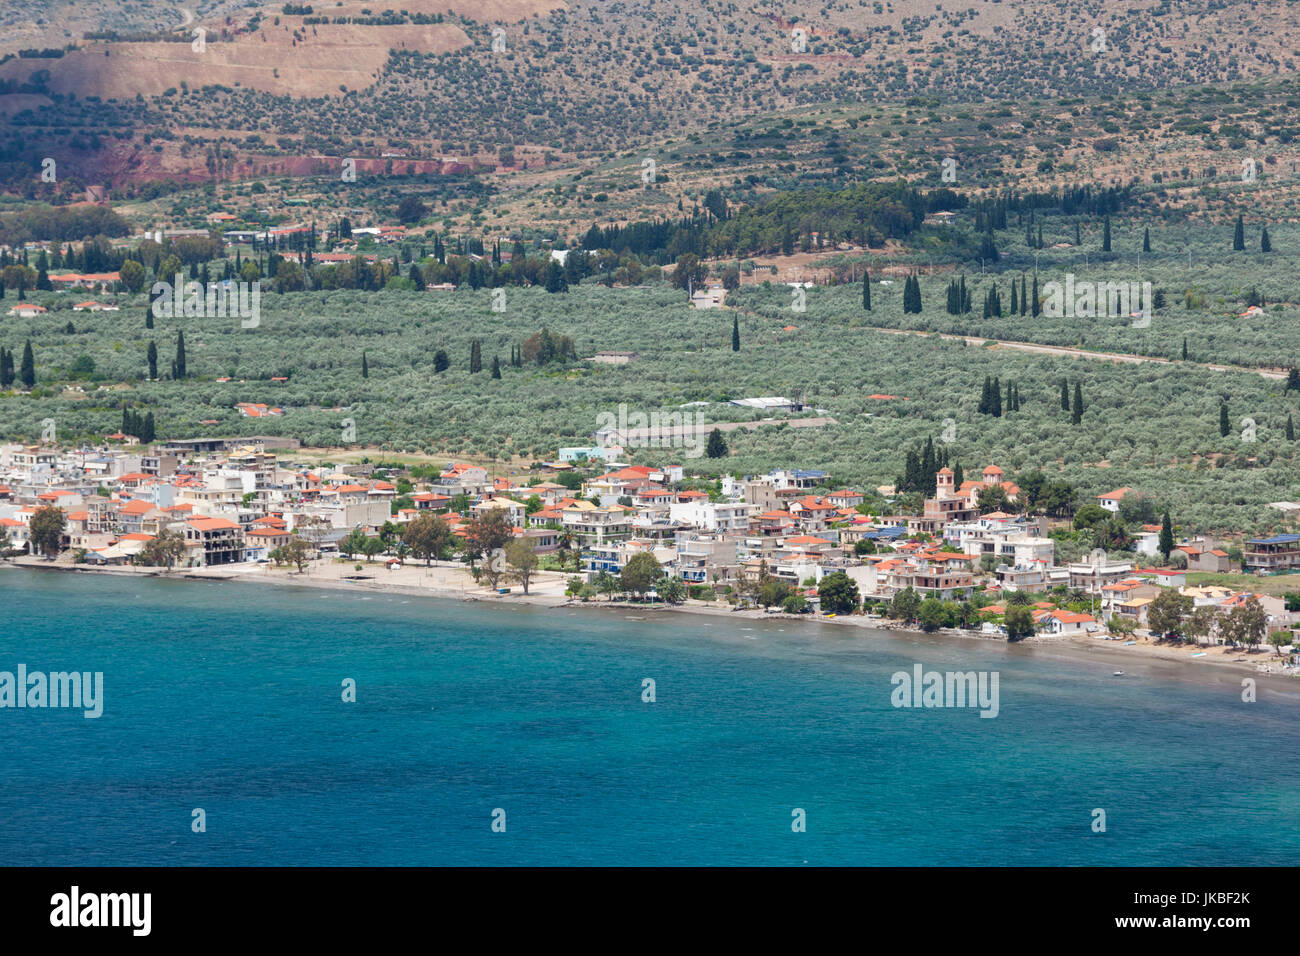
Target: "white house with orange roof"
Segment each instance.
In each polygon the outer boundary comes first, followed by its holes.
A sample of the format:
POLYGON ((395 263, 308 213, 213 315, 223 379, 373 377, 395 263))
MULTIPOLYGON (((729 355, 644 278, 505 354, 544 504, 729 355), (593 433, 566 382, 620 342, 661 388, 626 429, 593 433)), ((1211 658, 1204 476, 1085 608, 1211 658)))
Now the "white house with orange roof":
MULTIPOLYGON (((0 536, 7 536, 9 541, 9 548, 15 551, 26 549, 29 538, 29 526, 27 521, 15 516, 0 517, 0 536)), ((30 520, 30 512, 27 519, 30 520)))
POLYGON ((1100 629, 1096 621, 1090 614, 1058 610, 1036 612, 1037 623, 1045 629, 1049 634, 1060 635, 1081 634, 1100 629))
POLYGON ((49 275, 49 280, 54 289, 70 289, 77 288, 98 289, 102 290, 120 281, 120 272, 115 271, 102 273, 65 273, 54 275, 49 275))
POLYGON ((490 483, 487 470, 481 466, 465 463, 449 463, 439 476, 439 484, 445 489, 451 489, 450 494, 464 493, 473 495, 489 487, 490 483))
POLYGON ((1122 487, 1101 495, 1096 496, 1097 503, 1102 508, 1113 513, 1118 513, 1120 505, 1125 496, 1132 491, 1131 487, 1122 487))
POLYGON ((855 509, 865 501, 865 495, 850 489, 843 489, 827 493, 824 497, 832 504, 841 509, 855 509))
POLYGON ((239 524, 226 518, 197 515, 184 519, 183 530, 192 566, 202 567, 241 562, 245 560, 245 542, 244 533, 239 524))

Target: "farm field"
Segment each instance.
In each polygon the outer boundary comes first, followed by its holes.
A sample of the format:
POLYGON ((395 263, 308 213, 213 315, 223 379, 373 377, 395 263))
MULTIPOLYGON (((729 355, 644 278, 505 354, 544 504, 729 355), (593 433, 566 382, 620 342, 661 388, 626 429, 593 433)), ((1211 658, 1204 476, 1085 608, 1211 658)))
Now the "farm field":
MULTIPOLYGON (((585 284, 555 295, 538 288, 510 289, 506 312, 492 312, 491 290, 426 293, 338 291, 263 295, 260 326, 243 330, 236 319, 158 319, 146 330, 144 297, 117 313, 52 312, 35 319, 8 318, 2 339, 11 350, 33 341, 38 383, 30 395, 12 394, 0 405, 0 431, 34 440, 48 417, 57 421, 60 439, 97 438, 117 430, 124 407, 155 413, 159 438, 235 434, 289 435, 311 446, 337 448, 346 418, 354 423, 354 443, 382 454, 403 452, 504 461, 552 458, 560 446, 590 444, 601 413, 677 411, 695 401, 705 422, 765 417, 721 402, 755 396, 797 397, 838 422, 821 428, 770 427, 729 433, 730 457, 684 462, 702 474, 751 473, 785 465, 825 469, 836 483, 887 486, 902 472, 904 454, 928 439, 945 443, 950 457, 973 469, 994 462, 1013 474, 1039 469, 1072 480, 1088 496, 1131 485, 1168 506, 1187 528, 1281 528, 1284 516, 1266 503, 1300 498, 1294 443, 1285 439, 1286 416, 1300 416, 1300 395, 1254 372, 1209 372, 1190 361, 1122 366, 875 331, 865 326, 902 320, 897 294, 885 286, 872 313, 864 313, 850 286, 810 290, 805 314, 791 314, 785 287, 743 289, 741 309, 692 310, 681 292, 661 284, 631 289, 585 284), (572 339, 578 360, 608 349, 638 353, 628 366, 597 365, 582 361, 516 368, 507 364, 512 349, 543 329, 572 339), (183 332, 190 378, 146 382, 146 349, 153 340, 164 368, 183 332), (985 378, 1019 389, 1021 409, 996 417, 976 411, 985 378), (1059 402, 1062 382, 1080 387, 1086 410, 1076 426, 1059 402), (235 408, 240 402, 283 408, 283 416, 247 419, 235 408), (473 340, 480 341, 483 371, 468 372, 473 340), (1220 435, 1221 403, 1228 408, 1233 428, 1220 435), (88 358, 95 371, 79 380, 72 370, 88 358), (731 350, 732 316, 737 317, 741 349, 731 350), (437 352, 446 352, 449 368, 434 372, 437 352), (491 378, 492 358, 501 359, 501 379, 491 378), (1245 437, 1238 421, 1249 418, 1256 427, 1245 437)), ((660 449, 628 449, 632 462, 662 458, 660 449)), ((922 282, 926 296, 941 295, 938 277, 922 282)), ((1217 334, 1233 338, 1227 319, 1217 334)))

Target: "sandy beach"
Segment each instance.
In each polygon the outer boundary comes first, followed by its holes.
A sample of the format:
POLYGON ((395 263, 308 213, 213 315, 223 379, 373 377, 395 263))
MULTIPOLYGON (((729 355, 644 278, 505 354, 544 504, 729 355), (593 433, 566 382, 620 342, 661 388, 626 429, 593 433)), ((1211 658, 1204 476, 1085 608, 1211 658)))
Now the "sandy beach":
MULTIPOLYGON (((9 563, 24 568, 126 576, 208 580, 235 580, 278 586, 370 591, 420 597, 554 608, 584 609, 596 613, 634 610, 639 614, 688 614, 759 620, 778 620, 864 629, 869 632, 897 631, 935 641, 976 640, 1006 645, 1004 639, 967 630, 944 629, 928 634, 883 618, 865 615, 839 616, 788 615, 760 610, 735 610, 723 603, 688 601, 681 605, 643 604, 597 597, 583 603, 564 595, 568 574, 538 571, 526 596, 516 582, 505 595, 476 583, 465 566, 447 562, 425 566, 413 563, 389 569, 384 563, 326 560, 313 561, 301 572, 265 564, 246 563, 198 569, 164 570, 130 566, 99 568, 23 556, 9 563)), ((1283 669, 1284 659, 1270 649, 1247 653, 1244 649, 1209 646, 1160 644, 1140 637, 1107 640, 1088 635, 1038 635, 1009 647, 1020 653, 1091 660, 1124 671, 1126 675, 1239 682, 1241 675, 1250 676, 1277 689, 1294 689, 1300 668, 1283 669)))

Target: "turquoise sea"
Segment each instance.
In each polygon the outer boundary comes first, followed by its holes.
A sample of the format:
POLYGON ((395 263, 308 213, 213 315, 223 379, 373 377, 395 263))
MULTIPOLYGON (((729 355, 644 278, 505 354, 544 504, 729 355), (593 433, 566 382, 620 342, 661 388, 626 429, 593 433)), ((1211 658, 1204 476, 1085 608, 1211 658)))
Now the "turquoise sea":
POLYGON ((141 580, 0 568, 0 671, 103 671, 104 716, 59 709, 0 709, 0 865, 417 865, 464 864, 729 865, 1243 865, 1300 863, 1300 686, 1242 702, 1239 679, 1189 680, 1185 670, 1127 665, 1121 679, 1108 662, 1067 659, 1038 649, 819 625, 664 613, 491 606, 399 596, 181 580, 141 580), (1000 714, 989 720, 970 708, 899 709, 891 706, 891 675, 920 663, 929 671, 997 671, 1000 714), (206 812, 206 833, 191 832, 193 809, 206 812), (1106 832, 1093 832, 1094 809, 1106 811, 1106 832), (346 678, 356 681, 356 702, 342 701, 346 678), (806 814, 806 833, 791 829, 796 808, 806 814), (645 678, 654 680, 655 702, 642 701, 645 678), (505 811, 505 833, 491 827, 496 809, 505 811))

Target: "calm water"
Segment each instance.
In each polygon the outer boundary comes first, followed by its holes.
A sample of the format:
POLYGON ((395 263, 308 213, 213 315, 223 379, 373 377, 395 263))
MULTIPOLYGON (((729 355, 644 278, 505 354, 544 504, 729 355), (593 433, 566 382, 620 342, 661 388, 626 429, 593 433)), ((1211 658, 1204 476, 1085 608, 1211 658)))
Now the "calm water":
POLYGON ((1111 664, 1065 660, 1002 644, 871 634, 847 628, 689 616, 488 607, 414 598, 186 581, 141 581, 2 569, 0 573, 0 669, 104 671, 105 710, 97 721, 70 710, 0 709, 0 864, 1011 864, 1295 864, 1300 862, 1300 694, 1262 692, 1258 703, 1243 704, 1235 681, 1207 684, 1137 673, 1114 679, 1111 664), (933 670, 998 670, 1001 714, 983 720, 974 709, 894 709, 889 676, 918 662, 933 670), (207 833, 191 833, 191 810, 206 810, 207 833), (1107 811, 1107 833, 1090 831, 1094 807, 1107 811), (792 809, 806 810, 807 832, 791 832, 792 809), (341 701, 343 678, 357 681, 357 702, 341 701), (654 679, 657 702, 642 703, 642 679, 654 679), (490 829, 495 807, 506 811, 506 833, 490 829))

